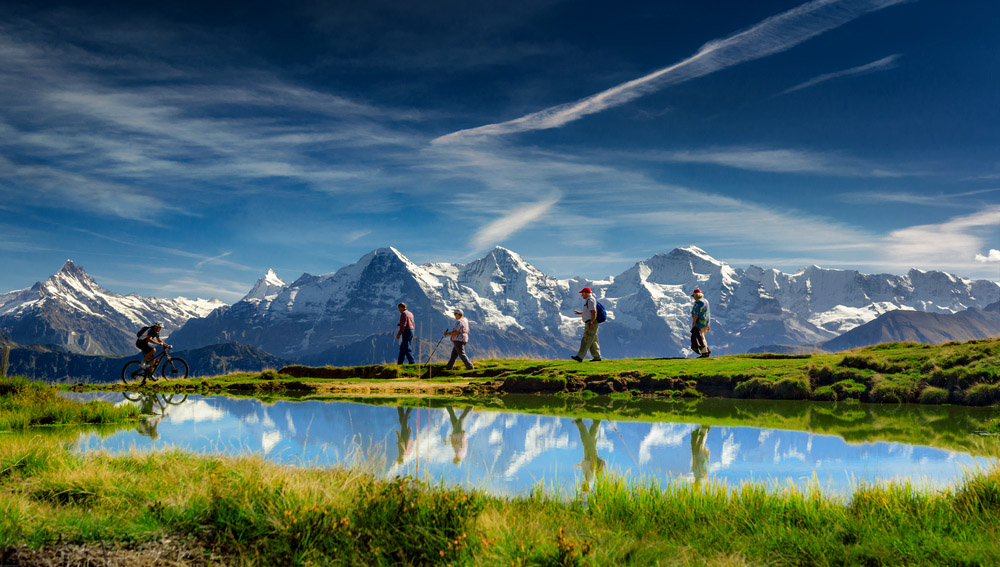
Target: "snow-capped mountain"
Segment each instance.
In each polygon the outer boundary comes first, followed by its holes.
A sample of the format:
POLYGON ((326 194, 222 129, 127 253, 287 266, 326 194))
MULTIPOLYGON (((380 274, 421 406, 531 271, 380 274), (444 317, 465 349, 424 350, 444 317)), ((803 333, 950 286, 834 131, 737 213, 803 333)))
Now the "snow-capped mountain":
POLYGON ((581 308, 580 288, 590 286, 609 312, 609 321, 601 328, 601 348, 607 357, 684 355, 690 324, 690 291, 699 286, 710 301, 713 321, 709 340, 715 353, 742 352, 761 344, 798 344, 823 342, 889 311, 903 309, 949 314, 1000 300, 1000 283, 984 280, 968 280, 940 272, 911 271, 906 275, 866 275, 853 271, 825 269, 813 266, 792 274, 756 267, 736 269, 695 247, 680 248, 636 263, 622 274, 601 280, 557 279, 543 273, 515 253, 498 246, 484 257, 468 264, 435 263, 416 265, 392 247, 375 250, 337 272, 318 276, 304 274, 287 286, 270 270, 239 303, 217 309, 204 319, 192 319, 172 337, 189 347, 231 341, 249 344, 285 358, 321 362, 328 358, 344 365, 344 353, 369 353, 360 364, 385 351, 399 317, 394 305, 403 300, 416 316, 418 336, 433 343, 452 322, 451 309, 462 308, 473 327, 470 349, 477 357, 498 356, 566 357, 576 350, 583 326, 573 311, 581 308))
POLYGON ((72 352, 84 354, 127 355, 135 353, 136 331, 142 326, 157 320, 164 322, 164 331, 160 334, 165 337, 193 317, 203 317, 225 304, 218 300, 189 299, 181 297, 173 299, 147 298, 135 294, 121 295, 103 288, 79 266, 68 260, 60 270, 49 278, 26 289, 0 294, 0 331, 14 342, 22 344, 53 344, 61 346, 72 352))

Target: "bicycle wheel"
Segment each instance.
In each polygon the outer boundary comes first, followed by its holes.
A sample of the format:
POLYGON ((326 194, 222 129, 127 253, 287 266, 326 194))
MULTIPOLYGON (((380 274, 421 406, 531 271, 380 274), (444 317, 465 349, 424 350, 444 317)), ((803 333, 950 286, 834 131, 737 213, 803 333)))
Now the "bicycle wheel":
POLYGON ((165 394, 161 396, 163 402, 167 405, 179 405, 183 403, 187 399, 188 395, 186 394, 165 394))
POLYGON ((189 371, 188 364, 182 359, 173 357, 162 362, 161 367, 161 374, 164 379, 183 379, 188 377, 189 371))
POLYGON ((126 400, 133 402, 141 402, 145 396, 145 395, 139 392, 124 392, 123 395, 126 400))
POLYGON ((130 384, 139 383, 144 381, 144 375, 140 365, 140 361, 133 360, 126 363, 122 370, 122 374, 121 379, 124 384, 130 384))

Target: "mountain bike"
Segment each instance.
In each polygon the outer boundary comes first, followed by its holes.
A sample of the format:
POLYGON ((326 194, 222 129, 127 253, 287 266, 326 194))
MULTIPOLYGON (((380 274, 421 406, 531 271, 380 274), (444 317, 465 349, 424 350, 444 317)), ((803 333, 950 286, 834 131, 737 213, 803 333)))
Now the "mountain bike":
POLYGON ((140 383, 144 385, 147 379, 156 380, 155 373, 159 369, 164 379, 182 379, 188 377, 189 369, 187 362, 177 357, 171 357, 169 353, 172 347, 164 346, 159 354, 154 357, 148 369, 141 369, 141 361, 135 360, 127 362, 122 370, 122 382, 126 384, 140 383))

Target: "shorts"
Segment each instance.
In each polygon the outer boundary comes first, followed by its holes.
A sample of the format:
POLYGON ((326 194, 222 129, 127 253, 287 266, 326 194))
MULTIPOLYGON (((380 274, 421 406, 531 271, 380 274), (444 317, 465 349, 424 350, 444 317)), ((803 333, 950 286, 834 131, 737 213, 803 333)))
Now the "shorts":
POLYGON ((156 350, 150 346, 148 340, 143 340, 141 339, 136 341, 136 346, 141 350, 144 355, 150 352, 154 352, 156 350))

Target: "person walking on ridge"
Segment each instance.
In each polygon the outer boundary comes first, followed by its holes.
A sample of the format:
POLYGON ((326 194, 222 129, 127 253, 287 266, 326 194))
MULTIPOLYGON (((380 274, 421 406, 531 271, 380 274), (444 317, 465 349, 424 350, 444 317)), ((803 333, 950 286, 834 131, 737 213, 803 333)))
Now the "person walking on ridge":
POLYGON ((708 347, 705 334, 710 330, 710 314, 708 301, 704 297, 700 289, 695 289, 692 294, 694 301, 691 312, 692 316, 691 341, 691 349, 702 358, 710 357, 711 352, 708 347))
POLYGON ((404 358, 408 361, 409 365, 414 363, 410 345, 415 327, 413 314, 408 310, 406 303, 398 303, 398 309, 400 313, 399 325, 399 330, 396 335, 396 339, 401 339, 397 364, 403 364, 404 358))
POLYGON ((581 363, 589 350, 592 356, 592 361, 602 361, 598 336, 597 307, 597 300, 592 294, 591 288, 585 287, 579 292, 584 300, 583 311, 575 310, 574 313, 581 316, 584 323, 584 333, 581 342, 580 348, 577 354, 571 357, 571 359, 581 363))
POLYGON ((456 308, 452 311, 456 321, 452 331, 446 331, 445 335, 450 336, 453 344, 453 348, 446 370, 452 370, 457 358, 461 359, 467 370, 473 370, 474 366, 465 351, 465 347, 468 341, 469 333, 469 324, 464 315, 461 309, 456 308))

